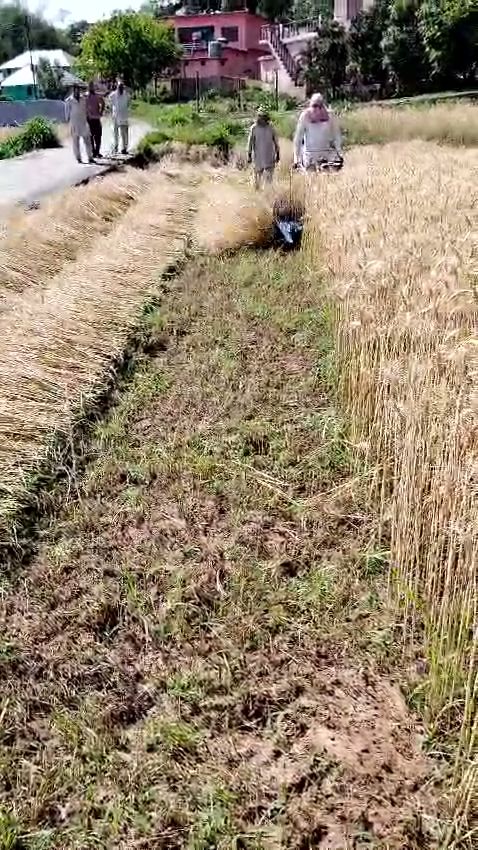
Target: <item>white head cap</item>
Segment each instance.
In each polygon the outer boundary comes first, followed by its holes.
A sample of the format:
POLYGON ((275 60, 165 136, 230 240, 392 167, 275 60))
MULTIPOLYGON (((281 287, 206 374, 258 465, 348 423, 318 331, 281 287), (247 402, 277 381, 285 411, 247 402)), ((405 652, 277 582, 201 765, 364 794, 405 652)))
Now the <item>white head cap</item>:
POLYGON ((321 93, 315 93, 311 96, 310 101, 310 106, 314 106, 323 105, 324 103, 324 99, 321 93))

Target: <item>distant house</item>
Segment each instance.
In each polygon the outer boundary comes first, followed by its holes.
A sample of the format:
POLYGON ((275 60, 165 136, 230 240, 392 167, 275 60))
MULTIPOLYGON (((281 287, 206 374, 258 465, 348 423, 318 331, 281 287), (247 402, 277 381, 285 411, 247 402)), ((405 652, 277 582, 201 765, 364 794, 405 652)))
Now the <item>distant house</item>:
MULTIPOLYGON (((280 91, 287 92, 299 98, 303 96, 304 90, 301 81, 301 60, 311 40, 315 39, 320 21, 320 15, 303 21, 280 24, 271 23, 265 17, 243 10, 196 13, 187 5, 168 20, 175 30, 177 40, 183 48, 180 73, 183 80, 198 78, 207 86, 224 77, 257 79, 269 85, 277 85, 280 91)), ((370 7, 374 0, 333 0, 334 18, 348 27, 352 19, 362 10, 370 7)), ((330 5, 324 0, 324 7, 330 5)))
POLYGON ((53 50, 33 50, 31 54, 27 51, 12 59, 0 65, 0 90, 1 94, 13 100, 20 101, 33 100, 41 94, 38 89, 37 72, 41 60, 47 60, 51 65, 60 67, 64 73, 63 80, 66 88, 79 80, 70 72, 74 61, 72 56, 60 49, 53 50))
POLYGON ((206 79, 225 77, 259 78, 259 59, 263 51, 260 42, 261 29, 267 21, 263 16, 253 14, 244 9, 239 11, 202 13, 179 12, 168 21, 175 29, 177 39, 183 49, 183 56, 181 62, 181 77, 186 78, 198 77, 206 79))

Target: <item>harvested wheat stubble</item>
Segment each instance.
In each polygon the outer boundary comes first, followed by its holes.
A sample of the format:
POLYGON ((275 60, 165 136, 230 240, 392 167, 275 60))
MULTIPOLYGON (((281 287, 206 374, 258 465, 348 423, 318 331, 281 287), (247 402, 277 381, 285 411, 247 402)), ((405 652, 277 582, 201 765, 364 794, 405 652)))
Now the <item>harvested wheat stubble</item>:
POLYGON ((44 285, 68 263, 73 261, 83 252, 89 249, 94 239, 109 232, 122 214, 150 188, 154 179, 154 172, 129 171, 111 176, 107 179, 71 189, 49 200, 38 211, 17 213, 4 223, 4 237, 0 243, 0 308, 8 303, 9 294, 34 286, 44 285))
POLYGON ((126 214, 114 232, 98 240, 93 251, 67 267, 64 273, 52 278, 43 292, 30 292, 25 297, 17 296, 11 308, 15 315, 15 323, 10 312, 0 318, 1 345, 0 392, 0 543, 10 539, 12 513, 21 505, 29 475, 45 457, 54 436, 68 434, 74 419, 94 396, 100 382, 113 359, 122 353, 130 329, 146 300, 152 294, 161 271, 183 254, 190 224, 193 189, 192 175, 186 176, 187 186, 170 176, 156 172, 153 188, 126 214))
POLYGON ((368 148, 350 155, 347 169, 335 179, 321 181, 313 220, 326 252, 316 256, 316 262, 325 264, 332 282, 331 297, 336 310, 339 387, 360 464, 365 461, 374 471, 370 496, 379 506, 379 522, 390 544, 391 588, 404 610, 406 638, 421 651, 424 633, 429 672, 419 688, 432 734, 455 736, 451 756, 456 759, 455 780, 465 775, 457 818, 467 827, 478 788, 477 715, 476 711, 478 623, 478 408, 475 388, 478 374, 478 304, 476 298, 476 262, 478 243, 478 180, 478 151, 451 151, 419 142, 407 145, 397 144, 381 149, 368 148))

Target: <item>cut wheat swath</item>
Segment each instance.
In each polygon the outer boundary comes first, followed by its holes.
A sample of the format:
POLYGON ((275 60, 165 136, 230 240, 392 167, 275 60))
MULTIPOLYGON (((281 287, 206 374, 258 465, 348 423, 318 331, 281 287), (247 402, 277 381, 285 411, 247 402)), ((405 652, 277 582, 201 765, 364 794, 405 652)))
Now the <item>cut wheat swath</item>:
POLYGON ((38 211, 15 213, 3 225, 4 238, 0 242, 0 307, 7 302, 9 294, 40 285, 44 285, 68 263, 73 261, 83 252, 89 249, 96 238, 109 232, 130 206, 135 203, 150 186, 154 178, 153 174, 131 170, 123 174, 111 175, 107 179, 71 189, 46 201, 38 211))
POLYGON ((405 640, 420 652, 424 645, 428 660, 428 674, 419 691, 431 736, 437 736, 441 747, 450 742, 455 782, 464 781, 455 803, 455 819, 451 824, 447 841, 451 847, 458 833, 466 832, 478 789, 477 713, 478 583, 478 407, 476 391, 478 374, 478 305, 475 292, 478 239, 478 183, 470 180, 478 168, 478 151, 455 151, 417 142, 351 152, 346 170, 333 179, 317 180, 315 202, 311 205, 315 238, 309 242, 315 264, 327 273, 336 320, 339 395, 344 406, 359 466, 365 463, 372 472, 370 498, 377 505, 380 532, 390 548, 390 589, 403 614, 405 640))
POLYGON ((68 265, 65 272, 52 279, 43 291, 17 297, 14 305, 0 320, 0 543, 11 541, 13 515, 27 495, 30 476, 47 456, 49 448, 59 435, 67 435, 75 419, 94 397, 113 359, 122 354, 130 328, 137 319, 145 301, 155 290, 161 272, 184 253, 186 240, 191 221, 191 206, 194 189, 190 175, 186 185, 156 172, 154 186, 125 216, 113 233, 99 239, 91 253, 68 265))

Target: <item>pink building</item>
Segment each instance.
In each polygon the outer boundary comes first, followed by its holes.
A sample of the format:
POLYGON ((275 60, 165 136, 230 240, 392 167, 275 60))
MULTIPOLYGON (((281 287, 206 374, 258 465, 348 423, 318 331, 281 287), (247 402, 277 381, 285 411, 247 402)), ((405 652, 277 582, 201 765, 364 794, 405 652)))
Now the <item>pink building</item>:
POLYGON ((192 78, 199 74, 200 78, 231 77, 245 77, 254 79, 259 77, 259 58, 264 52, 264 47, 260 46, 261 29, 266 22, 266 18, 244 11, 240 11, 191 14, 177 14, 169 21, 175 29, 178 41, 182 45, 184 53, 181 63, 182 77, 192 78))

